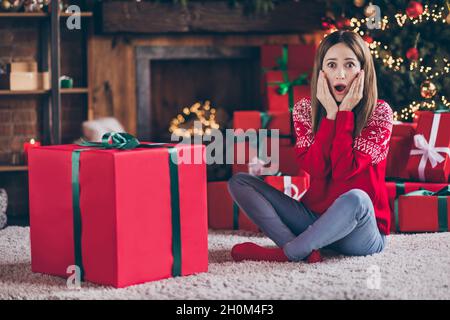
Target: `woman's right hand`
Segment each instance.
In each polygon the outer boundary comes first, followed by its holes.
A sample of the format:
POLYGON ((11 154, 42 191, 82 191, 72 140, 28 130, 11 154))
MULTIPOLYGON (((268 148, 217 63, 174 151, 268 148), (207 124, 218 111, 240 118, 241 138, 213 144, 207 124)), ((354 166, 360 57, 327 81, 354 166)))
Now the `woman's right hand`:
POLYGON ((327 114, 327 118, 331 119, 335 119, 336 115, 338 111, 338 107, 336 102, 329 89, 328 83, 325 76, 324 72, 321 70, 319 74, 317 86, 317 98, 326 110, 327 114))

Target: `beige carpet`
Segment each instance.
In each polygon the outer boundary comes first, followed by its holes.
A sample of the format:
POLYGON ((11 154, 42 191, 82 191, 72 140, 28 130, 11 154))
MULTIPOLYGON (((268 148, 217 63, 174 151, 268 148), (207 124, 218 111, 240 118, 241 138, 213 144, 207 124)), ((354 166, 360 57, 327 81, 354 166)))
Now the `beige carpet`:
POLYGON ((272 245, 271 241, 259 235, 245 232, 221 231, 210 231, 209 237, 210 259, 209 272, 192 276, 144 284, 122 289, 117 289, 84 283, 79 290, 67 289, 65 280, 61 278, 32 273, 30 267, 29 236, 29 228, 21 227, 9 227, 0 232, 0 299, 450 299, 450 233, 389 236, 387 248, 383 253, 366 257, 344 257, 328 253, 323 263, 311 265, 300 263, 232 262, 229 252, 233 244, 245 241, 254 241, 261 244, 272 245), (377 269, 381 276, 377 277, 377 269))

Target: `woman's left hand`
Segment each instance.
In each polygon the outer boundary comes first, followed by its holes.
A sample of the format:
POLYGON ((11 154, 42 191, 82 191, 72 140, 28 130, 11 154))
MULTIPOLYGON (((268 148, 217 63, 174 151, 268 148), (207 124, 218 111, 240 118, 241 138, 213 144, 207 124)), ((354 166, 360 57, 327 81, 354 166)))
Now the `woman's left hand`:
POLYGON ((364 70, 361 70, 353 82, 348 92, 341 103, 339 107, 340 112, 341 111, 352 111, 355 106, 359 103, 363 96, 364 82, 364 70))

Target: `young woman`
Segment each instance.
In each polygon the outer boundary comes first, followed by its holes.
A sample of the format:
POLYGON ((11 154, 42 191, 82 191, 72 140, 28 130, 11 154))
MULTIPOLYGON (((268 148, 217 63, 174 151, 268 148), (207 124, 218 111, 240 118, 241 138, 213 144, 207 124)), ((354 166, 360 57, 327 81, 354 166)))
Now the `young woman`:
POLYGON ((318 249, 327 247, 346 255, 368 255, 381 252, 386 244, 385 235, 389 234, 390 224, 390 212, 385 184, 385 168, 393 120, 392 110, 386 102, 378 100, 375 69, 368 47, 359 35, 350 31, 336 31, 325 38, 321 43, 316 54, 312 78, 311 99, 303 99, 296 103, 293 112, 294 127, 297 139, 296 151, 300 167, 310 174, 310 187, 300 202, 296 201, 265 183, 257 177, 244 173, 235 174, 230 180, 228 186, 233 199, 255 224, 276 244, 279 248, 265 248, 249 242, 234 246, 231 253, 234 260, 298 261, 305 260, 310 262, 321 261, 318 249))

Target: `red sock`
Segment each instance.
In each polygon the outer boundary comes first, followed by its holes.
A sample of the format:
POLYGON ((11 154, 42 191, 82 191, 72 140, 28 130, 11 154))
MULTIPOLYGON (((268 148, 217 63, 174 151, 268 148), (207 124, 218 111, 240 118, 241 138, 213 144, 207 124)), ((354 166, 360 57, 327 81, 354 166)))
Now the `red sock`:
POLYGON ((267 248, 263 247, 251 242, 245 242, 234 246, 231 251, 232 258, 236 261, 248 260, 261 261, 268 261, 285 262, 289 261, 281 248, 267 248))
MULTIPOLYGON (((281 248, 267 248, 263 247, 251 242, 245 242, 234 246, 231 251, 231 254, 234 261, 238 262, 243 260, 264 261, 285 262, 289 261, 287 257, 281 248)), ((313 250, 309 256, 305 259, 307 263, 314 263, 321 262, 322 258, 319 250, 313 250)))
POLYGON ((309 263, 314 263, 321 262, 323 261, 319 250, 313 250, 310 255, 306 258, 306 261, 309 263))

